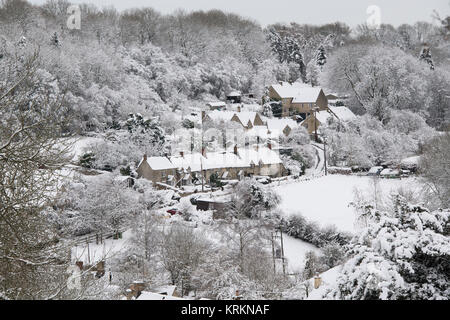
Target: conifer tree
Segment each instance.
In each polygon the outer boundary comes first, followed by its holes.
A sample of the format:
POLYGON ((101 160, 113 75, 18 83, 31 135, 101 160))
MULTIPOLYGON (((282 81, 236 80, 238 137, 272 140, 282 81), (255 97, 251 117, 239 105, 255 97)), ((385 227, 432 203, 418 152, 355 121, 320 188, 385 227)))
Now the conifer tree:
POLYGON ((430 67, 431 70, 433 70, 435 69, 434 64, 432 60, 430 48, 428 47, 424 47, 422 50, 422 51, 419 58, 422 62, 423 61, 427 62, 430 67))

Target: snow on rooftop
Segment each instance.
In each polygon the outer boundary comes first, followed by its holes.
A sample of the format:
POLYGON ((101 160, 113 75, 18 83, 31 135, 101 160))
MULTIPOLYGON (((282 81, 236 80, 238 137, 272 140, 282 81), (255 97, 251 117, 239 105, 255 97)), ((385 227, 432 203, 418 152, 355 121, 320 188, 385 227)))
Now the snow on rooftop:
POLYGON ((276 118, 272 118, 274 119, 268 119, 267 122, 267 126, 268 130, 273 131, 283 132, 284 129, 288 126, 292 129, 293 129, 298 126, 297 122, 293 120, 288 118, 280 119, 276 118))
POLYGON ((230 121, 234 115, 235 113, 236 112, 228 111, 222 111, 214 110, 214 111, 207 113, 207 115, 211 120, 216 121, 230 121))
POLYGON ((226 106, 226 103, 221 101, 216 101, 218 102, 208 102, 207 105, 214 107, 226 106))
POLYGON ((295 82, 291 84, 287 82, 282 82, 282 84, 278 84, 272 85, 272 87, 278 94, 281 98, 293 98, 299 93, 300 89, 307 87, 309 86, 299 82, 295 82))
POLYGON ((227 96, 233 97, 234 96, 241 96, 241 92, 237 91, 234 91, 230 92, 227 96))
POLYGON ((257 150, 249 148, 238 148, 238 154, 241 159, 243 159, 247 166, 250 166, 251 164, 258 165, 260 162, 265 165, 276 164, 282 163, 282 162, 277 152, 266 147, 258 146, 257 150))
POLYGON ((171 162, 178 168, 182 168, 186 170, 190 169, 193 172, 200 171, 201 169, 202 164, 206 160, 201 154, 201 153, 196 152, 198 153, 186 154, 182 156, 174 156, 170 157, 171 162))
POLYGON ((250 122, 253 126, 256 116, 257 113, 255 112, 246 111, 242 112, 236 112, 235 114, 239 119, 244 126, 246 126, 250 120, 250 122))
POLYGON ((420 156, 413 156, 411 157, 406 158, 402 160, 401 159, 401 164, 404 165, 418 165, 420 161, 420 156))
POLYGON ((213 153, 206 153, 206 160, 204 164, 204 169, 210 169, 229 168, 233 168, 246 167, 248 164, 239 157, 233 153, 229 152, 217 152, 213 153))
POLYGON ((281 84, 272 85, 272 87, 278 94, 282 98, 292 98, 294 103, 312 103, 316 102, 320 93, 322 89, 318 87, 312 87, 307 84, 296 82, 291 84, 287 82, 284 82, 281 84))
POLYGON ((316 114, 317 120, 321 123, 325 124, 329 118, 333 117, 336 118, 341 121, 348 121, 353 119, 356 118, 355 114, 349 109, 348 108, 344 106, 336 107, 329 106, 328 109, 330 110, 326 110, 318 111, 316 114))
POLYGON ((152 169, 155 170, 175 169, 176 168, 167 157, 148 157, 147 160, 147 162, 152 169))
POLYGON ((259 137, 259 138, 264 140, 271 139, 277 139, 282 133, 282 131, 277 129, 269 130, 267 127, 263 126, 256 126, 252 128, 246 131, 245 130, 245 135, 249 137, 259 137))
POLYGON ((299 93, 295 96, 294 97, 292 102, 295 103, 315 103, 317 100, 322 89, 320 88, 302 88, 299 93))

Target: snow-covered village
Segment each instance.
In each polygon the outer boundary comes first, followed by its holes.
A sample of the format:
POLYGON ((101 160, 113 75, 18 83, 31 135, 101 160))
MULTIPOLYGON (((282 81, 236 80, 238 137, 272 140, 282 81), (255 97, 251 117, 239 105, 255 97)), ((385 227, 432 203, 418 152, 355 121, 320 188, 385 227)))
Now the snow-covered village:
POLYGON ((450 292, 450 4, 446 1, 409 2, 410 20, 399 13, 395 21, 384 7, 360 5, 347 15, 357 15, 357 23, 322 8, 328 20, 315 19, 316 6, 305 1, 273 3, 254 2, 254 10, 239 9, 238 1, 216 2, 200 10, 196 0, 179 2, 175 11, 156 1, 93 1, 84 4, 63 0, 0 0, 0 300, 126 300, 136 304, 133 300, 270 300, 449 300, 450 292), (271 19, 259 18, 257 6, 267 3, 271 19))

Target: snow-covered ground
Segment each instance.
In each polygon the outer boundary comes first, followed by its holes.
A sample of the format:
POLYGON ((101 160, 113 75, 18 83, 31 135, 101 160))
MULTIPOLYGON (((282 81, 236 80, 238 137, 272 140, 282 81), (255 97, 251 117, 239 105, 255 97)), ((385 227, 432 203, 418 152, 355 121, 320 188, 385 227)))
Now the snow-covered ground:
POLYGON ((72 139, 73 143, 71 147, 69 152, 72 154, 72 161, 73 161, 77 162, 86 150, 88 147, 97 143, 104 141, 103 139, 96 137, 77 137, 72 139))
POLYGON ((102 260, 109 259, 121 252, 127 248, 127 244, 132 235, 131 229, 125 232, 124 232, 121 239, 115 240, 111 238, 109 239, 105 239, 102 244, 89 243, 89 250, 87 244, 80 244, 72 248, 72 259, 78 261, 83 261, 84 264, 94 263, 102 260))
POLYGON ((308 243, 298 239, 296 239, 287 235, 283 234, 283 238, 284 252, 285 256, 288 260, 288 270, 291 274, 291 272, 297 272, 301 270, 304 266, 305 262, 305 255, 307 251, 313 251, 317 254, 320 254, 320 249, 308 243))
MULTIPOLYGON (((280 194, 282 200, 280 207, 286 216, 299 213, 309 220, 318 222, 322 226, 334 224, 339 230, 353 232, 357 230, 354 225, 355 219, 355 215, 353 207, 349 206, 350 202, 354 201, 354 194, 355 188, 369 193, 373 184, 371 177, 335 175, 329 175, 306 181, 281 185, 273 188, 280 194)), ((379 186, 384 196, 401 187, 412 189, 416 191, 420 190, 420 185, 415 177, 400 179, 379 179, 379 186)))
POLYGON ((336 286, 337 279, 339 275, 343 265, 339 265, 324 272, 320 276, 321 280, 321 284, 319 288, 314 289, 314 279, 310 279, 311 286, 312 290, 306 300, 323 300, 323 295, 327 293, 327 291, 331 289, 336 286))

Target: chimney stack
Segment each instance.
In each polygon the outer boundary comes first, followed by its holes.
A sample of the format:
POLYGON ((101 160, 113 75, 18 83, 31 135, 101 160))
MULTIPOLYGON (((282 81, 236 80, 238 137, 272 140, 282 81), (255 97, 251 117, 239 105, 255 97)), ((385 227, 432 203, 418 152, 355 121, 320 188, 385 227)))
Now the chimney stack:
POLYGON ((271 151, 272 149, 272 145, 270 141, 268 144, 268 147, 271 151))
POLYGON ((241 112, 241 106, 238 106, 237 108, 237 112, 241 112))
POLYGON ((201 151, 202 155, 202 156, 206 158, 206 151, 205 147, 202 147, 201 151))
POLYGON ((180 156, 183 157, 184 157, 184 152, 182 151, 180 151, 180 156))
POLYGON ((145 161, 147 161, 147 154, 144 154, 143 159, 145 161))
POLYGON ((321 278, 317 272, 316 275, 314 278, 314 288, 316 289, 320 287, 321 283, 321 278))
POLYGON ((238 149, 237 145, 234 145, 234 150, 233 151, 236 156, 238 153, 238 149))
POLYGON ((202 124, 203 124, 204 119, 206 115, 206 112, 205 111, 201 111, 201 120, 202 124))

